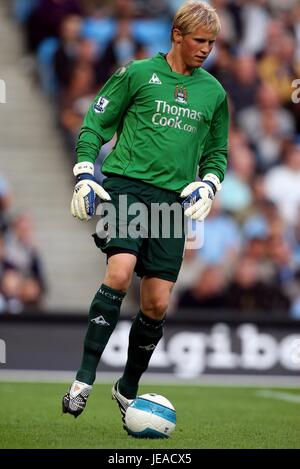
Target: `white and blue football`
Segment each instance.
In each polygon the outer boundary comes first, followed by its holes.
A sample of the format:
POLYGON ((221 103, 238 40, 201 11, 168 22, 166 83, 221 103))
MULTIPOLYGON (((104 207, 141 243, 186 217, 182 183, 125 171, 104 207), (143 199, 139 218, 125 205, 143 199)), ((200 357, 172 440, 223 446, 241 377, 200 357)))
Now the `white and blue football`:
POLYGON ((125 415, 125 423, 129 435, 139 438, 168 438, 174 430, 176 425, 176 412, 170 401, 163 396, 153 393, 148 393, 137 397, 132 402, 128 408, 125 415))

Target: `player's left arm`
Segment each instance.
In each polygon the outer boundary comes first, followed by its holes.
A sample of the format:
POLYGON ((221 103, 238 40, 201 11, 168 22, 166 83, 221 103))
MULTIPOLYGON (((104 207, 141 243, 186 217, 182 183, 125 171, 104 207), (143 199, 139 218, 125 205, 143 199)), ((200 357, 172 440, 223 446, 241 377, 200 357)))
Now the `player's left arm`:
POLYGON ((209 133, 206 140, 203 152, 199 165, 199 175, 202 181, 190 183, 181 193, 181 197, 185 198, 182 204, 185 208, 185 215, 195 220, 202 221, 206 218, 211 208, 213 200, 217 191, 221 190, 221 183, 223 180, 227 166, 228 154, 228 139, 229 117, 227 98, 225 96, 215 111, 212 120, 209 133))
POLYGON ((98 182, 94 176, 94 163, 103 144, 110 140, 116 131, 130 103, 131 97, 130 74, 130 64, 116 71, 113 75, 100 90, 90 107, 84 119, 79 136, 76 148, 78 161, 73 170, 76 182, 71 203, 71 211, 73 216, 81 220, 88 220, 95 214, 96 206, 96 196, 103 201, 110 201, 110 196, 98 182))

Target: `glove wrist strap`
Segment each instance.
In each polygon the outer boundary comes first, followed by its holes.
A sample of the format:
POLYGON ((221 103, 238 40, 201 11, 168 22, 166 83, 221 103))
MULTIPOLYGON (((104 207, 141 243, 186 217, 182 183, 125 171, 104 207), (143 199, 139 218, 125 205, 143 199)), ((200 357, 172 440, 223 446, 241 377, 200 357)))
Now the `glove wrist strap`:
POLYGON ((222 187, 222 186, 219 179, 216 175, 212 173, 209 173, 205 175, 203 179, 203 182, 208 183, 212 188, 214 192, 215 195, 216 191, 220 191, 222 187))
POLYGON ((216 187, 212 182, 207 180, 203 180, 203 182, 210 186, 212 190, 214 195, 215 195, 217 191, 216 187))
POLYGON ((81 174, 89 174, 93 176, 94 174, 94 167, 93 163, 89 162, 82 162, 75 164, 75 166, 73 168, 73 173, 75 177, 76 177, 81 174))

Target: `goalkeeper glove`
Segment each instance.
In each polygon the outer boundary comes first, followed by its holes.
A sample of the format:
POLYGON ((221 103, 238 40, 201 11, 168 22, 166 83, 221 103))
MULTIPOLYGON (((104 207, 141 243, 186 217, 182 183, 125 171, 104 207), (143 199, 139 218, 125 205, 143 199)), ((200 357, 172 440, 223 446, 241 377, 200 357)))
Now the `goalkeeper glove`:
POLYGON ((193 220, 202 221, 206 218, 211 208, 213 200, 215 196, 216 191, 221 190, 221 184, 218 177, 210 173, 205 176, 201 182, 195 182, 191 183, 181 192, 180 196, 185 198, 182 203, 185 209, 184 214, 193 220))
POLYGON ((71 212, 73 216, 81 220, 89 220, 95 213, 95 200, 97 195, 102 200, 108 201, 111 200, 109 195, 96 180, 94 176, 94 165, 89 162, 82 162, 75 165, 73 169, 73 173, 76 178, 76 182, 71 203, 71 212))

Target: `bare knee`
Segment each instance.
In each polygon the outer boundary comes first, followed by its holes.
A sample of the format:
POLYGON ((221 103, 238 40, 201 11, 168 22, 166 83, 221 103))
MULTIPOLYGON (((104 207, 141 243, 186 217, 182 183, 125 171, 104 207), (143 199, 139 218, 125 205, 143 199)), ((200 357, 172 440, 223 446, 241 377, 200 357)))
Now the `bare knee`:
POLYGON ((132 276, 132 272, 124 271, 125 270, 122 270, 118 271, 111 271, 107 272, 103 281, 103 283, 111 288, 122 291, 126 292, 128 289, 130 285, 132 276))
POLYGON ((147 316, 151 317, 152 319, 159 320, 163 319, 166 313, 168 306, 168 301, 165 299, 153 297, 151 300, 146 303, 142 302, 141 307, 142 312, 147 316))
POLYGON ((149 277, 144 277, 141 282, 141 309, 144 314, 150 317, 155 320, 161 320, 165 316, 168 306, 171 293, 173 286, 173 282, 157 278, 149 277))
POLYGON ((108 260, 107 270, 104 278, 103 283, 111 288, 125 292, 127 291, 130 285, 136 261, 136 257, 134 255, 127 253, 121 253, 110 257, 108 260))

